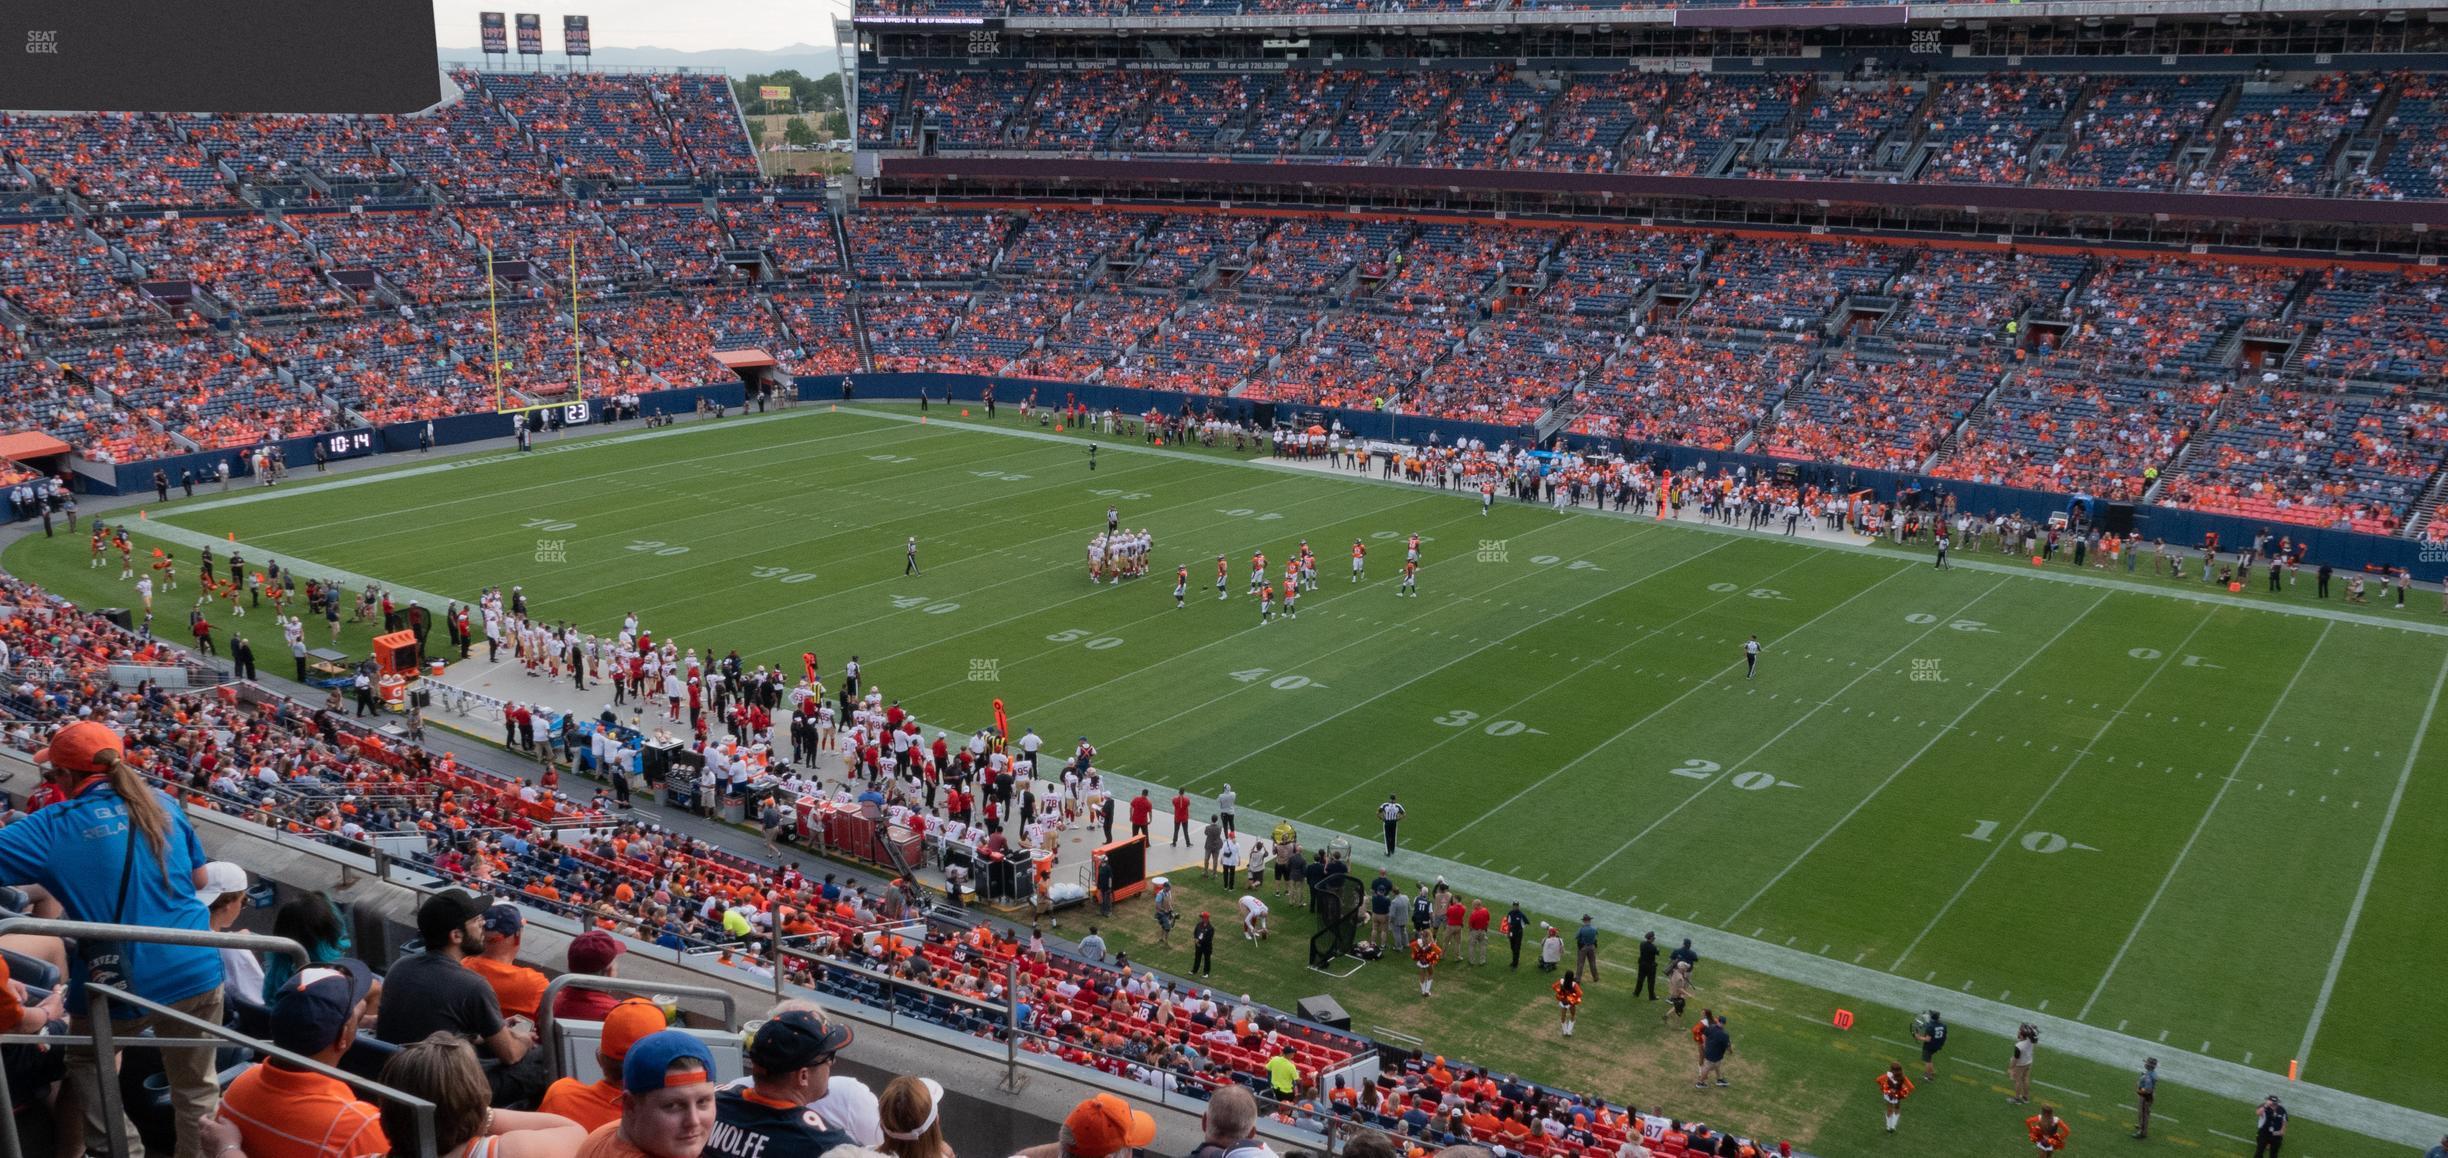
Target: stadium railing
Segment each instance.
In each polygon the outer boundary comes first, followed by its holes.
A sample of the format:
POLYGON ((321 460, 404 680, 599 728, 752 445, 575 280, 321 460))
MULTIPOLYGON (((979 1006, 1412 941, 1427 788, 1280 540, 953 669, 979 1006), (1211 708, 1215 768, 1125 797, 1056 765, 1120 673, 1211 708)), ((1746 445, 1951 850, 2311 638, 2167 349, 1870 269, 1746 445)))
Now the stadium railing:
MULTIPOLYGON (((119 1050, 234 1046, 340 1081, 377 1098, 406 1105, 414 1112, 418 1136, 408 1152, 423 1158, 435 1158, 433 1103, 161 1004, 112 985, 86 984, 91 1035, 0 1034, 0 1044, 37 1044, 52 1047, 90 1046, 101 1075, 97 1085, 112 1154, 131 1152, 118 1079, 119 1050), (200 1034, 196 1037, 120 1036, 113 1033, 114 1008, 128 1006, 200 1034)), ((303 967, 312 961, 304 947, 292 939, 258 934, 167 929, 142 926, 18 917, 0 920, 0 935, 36 935, 74 940, 131 942, 284 953, 303 967)), ((0 1154, 23 1153, 13 1115, 0 1112, 0 1154)), ((0 1071, 0 1108, 13 1104, 5 1073, 0 1071)))

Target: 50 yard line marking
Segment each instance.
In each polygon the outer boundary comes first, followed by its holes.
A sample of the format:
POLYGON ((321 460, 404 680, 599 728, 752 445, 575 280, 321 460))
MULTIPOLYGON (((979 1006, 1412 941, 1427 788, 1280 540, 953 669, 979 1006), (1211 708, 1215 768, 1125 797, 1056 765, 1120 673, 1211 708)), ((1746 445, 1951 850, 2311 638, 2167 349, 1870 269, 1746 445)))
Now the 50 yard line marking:
MULTIPOLYGON (((2322 632, 2305 654, 2298 668, 2277 697, 2216 792, 2190 835, 2108 965, 2092 993, 2075 1016, 2076 1021, 2085 1019, 2104 991, 2185 861, 2258 744, 2262 734, 2268 730, 2335 625, 2334 621, 2324 625, 2322 632)), ((2425 721, 2430 718, 2426 708, 2425 721)))
POLYGON ((2312 1050, 2379 865, 2417 757, 2433 719, 2444 687, 2448 687, 2448 658, 2443 658, 2442 666, 2411 743, 2336 946, 2326 972, 2296 1056, 2303 1070, 2308 1071, 2312 1050))
MULTIPOLYGON (((1495 807, 1482 811, 1458 828, 1428 846, 1423 851, 1431 853, 1488 817, 1504 812, 1532 792, 1544 786, 1604 749, 1614 744, 1697 692, 1729 674, 1744 661, 1738 660, 1689 688, 1575 758, 1519 791, 1495 807)), ((1790 639, 1891 580, 1917 568, 1899 567, 1782 635, 1780 639, 1790 639)), ((1653 629, 1652 634, 1663 629, 1653 629)))
POLYGON ((2003 831, 1986 856, 1899 955, 1890 970, 1900 969, 1902 965, 1992 864, 2000 853, 2034 816, 2098 742, 2125 714, 2158 677, 2176 663, 2176 658, 2217 614, 2214 608, 2173 648, 2167 649, 2160 661, 2117 710, 2105 718, 2092 737, 2085 743, 2010 829, 2003 831))
POLYGON ((2014 679, 2024 668, 2059 642, 2071 629, 2108 600, 2111 593, 2103 592, 2098 600, 2068 620, 2055 634, 1977 697, 1945 726, 1935 731, 1930 739, 1808 845, 1725 920, 1732 921, 1771 890, 1938 743, 1983 703, 2014 679))

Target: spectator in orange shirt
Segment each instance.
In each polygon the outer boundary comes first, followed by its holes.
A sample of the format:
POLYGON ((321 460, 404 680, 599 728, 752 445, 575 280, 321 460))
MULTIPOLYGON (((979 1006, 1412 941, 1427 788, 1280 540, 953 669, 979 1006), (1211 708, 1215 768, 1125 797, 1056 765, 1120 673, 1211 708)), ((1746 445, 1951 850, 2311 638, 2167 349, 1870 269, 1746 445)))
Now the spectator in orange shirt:
POLYGON ((649 1035, 664 1030, 668 1023, 661 1009, 645 998, 632 998, 618 1002, 602 1019, 603 1028, 596 1057, 602 1077, 595 1083, 583 1083, 574 1077, 563 1077, 548 1088, 538 1107, 540 1112, 563 1115, 591 1131, 620 1118, 622 1111, 622 1067, 634 1043, 649 1035))
MULTIPOLYGON (((344 1082, 275 1058, 254 1066, 238 1076, 223 1093, 219 1117, 236 1127, 242 1148, 250 1158, 350 1158, 388 1153, 390 1144, 379 1121, 379 1111, 344 1082)), ((356 1040, 375 982, 366 965, 354 959, 342 959, 301 970, 286 983, 271 1004, 269 1037, 273 1045, 305 1056, 332 1067, 356 1040)))
POLYGON ((518 951, 523 940, 523 916, 516 906, 497 903, 488 909, 483 918, 485 948, 480 955, 467 957, 462 964, 484 979, 494 991, 504 1017, 524 1017, 532 1022, 536 1019, 547 980, 538 970, 517 964, 518 951))

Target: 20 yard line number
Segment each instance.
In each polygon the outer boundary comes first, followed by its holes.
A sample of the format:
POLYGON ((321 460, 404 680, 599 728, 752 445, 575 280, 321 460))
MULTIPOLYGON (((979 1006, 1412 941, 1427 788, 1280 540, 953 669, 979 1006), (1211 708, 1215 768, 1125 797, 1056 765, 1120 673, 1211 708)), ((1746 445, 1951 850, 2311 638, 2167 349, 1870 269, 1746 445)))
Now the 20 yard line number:
MULTIPOLYGON (((1783 780, 1770 772, 1751 770, 1733 774, 1727 781, 1736 788, 1754 791, 1776 788, 1801 788, 1799 784, 1783 780)), ((1715 779, 1723 770, 1722 765, 1714 761, 1703 759, 1687 759, 1677 766, 1667 769, 1669 774, 1691 779, 1706 781, 1715 779)))

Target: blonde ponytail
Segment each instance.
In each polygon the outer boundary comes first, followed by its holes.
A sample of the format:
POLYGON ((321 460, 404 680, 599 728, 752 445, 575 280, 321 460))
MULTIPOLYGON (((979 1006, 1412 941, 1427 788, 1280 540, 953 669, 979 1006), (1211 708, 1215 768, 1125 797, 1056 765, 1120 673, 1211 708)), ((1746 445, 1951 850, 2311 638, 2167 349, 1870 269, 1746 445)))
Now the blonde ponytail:
POLYGON ((113 791, 121 798, 133 830, 142 834, 157 862, 167 871, 167 844, 171 821, 159 794, 134 766, 119 758, 117 752, 105 755, 105 775, 113 791))

